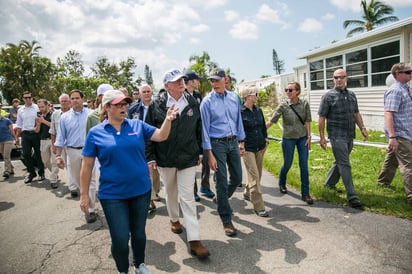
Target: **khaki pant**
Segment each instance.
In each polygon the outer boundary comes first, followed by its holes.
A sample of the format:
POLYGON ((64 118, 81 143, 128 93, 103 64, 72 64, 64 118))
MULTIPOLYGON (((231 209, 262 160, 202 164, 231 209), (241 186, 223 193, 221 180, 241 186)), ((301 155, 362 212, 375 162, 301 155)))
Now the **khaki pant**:
POLYGON ((264 203, 261 190, 261 184, 263 157, 264 157, 265 149, 256 152, 252 152, 246 151, 243 157, 245 166, 247 171, 248 183, 245 188, 244 193, 245 195, 249 196, 254 208, 254 210, 258 211, 265 210, 264 203))
POLYGON ((157 169, 155 169, 154 168, 153 173, 151 176, 152 187, 151 196, 151 200, 154 200, 156 197, 156 193, 157 195, 160 191, 160 177, 159 173, 157 169))
POLYGON ((2 154, 4 161, 4 172, 12 173, 14 168, 11 162, 11 153, 13 146, 13 141, 7 141, 3 142, 0 142, 0 154, 2 154))
POLYGON ((401 177, 402 175, 404 187, 407 199, 411 204, 412 202, 412 142, 406 139, 398 137, 397 140, 399 145, 398 148, 396 155, 398 161, 401 177))
POLYGON ((387 185, 388 187, 391 183, 395 175, 396 171, 398 167, 398 161, 396 157, 396 155, 392 150, 388 150, 385 158, 384 161, 382 168, 378 177, 377 183, 383 185, 387 185))
POLYGON ((58 177, 59 169, 57 166, 55 156, 52 152, 52 148, 50 139, 40 140, 40 148, 41 156, 45 169, 47 168, 51 173, 50 176, 50 182, 55 183, 57 182, 58 177))
POLYGON ((193 179, 196 171, 196 166, 179 170, 175 168, 158 167, 166 192, 166 202, 168 214, 172 222, 179 221, 179 203, 182 212, 186 229, 187 242, 200 240, 199 223, 197 217, 197 211, 196 204, 193 193, 194 181, 193 179))

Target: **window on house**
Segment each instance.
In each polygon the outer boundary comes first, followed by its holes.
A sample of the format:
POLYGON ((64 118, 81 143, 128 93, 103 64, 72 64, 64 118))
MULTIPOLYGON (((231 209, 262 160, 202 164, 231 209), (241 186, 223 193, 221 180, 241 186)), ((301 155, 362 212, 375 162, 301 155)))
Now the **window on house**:
POLYGON ((380 86, 385 85, 385 81, 393 64, 400 62, 400 41, 398 40, 357 50, 331 57, 309 63, 310 69, 310 90, 319 90, 330 89, 334 87, 333 78, 333 72, 339 68, 344 68, 346 71, 348 76, 348 80, 347 84, 348 88, 353 88, 373 86, 380 86))
POLYGON ((400 41, 398 40, 392 42, 372 47, 371 48, 371 66, 372 86, 380 86, 385 85, 385 80, 388 75, 393 64, 400 62, 400 41))
POLYGON ((320 61, 311 62, 310 65, 310 82, 311 90, 320 90, 324 89, 324 72, 323 68, 324 68, 323 60, 318 60, 320 61))
POLYGON ((367 54, 367 49, 362 49, 356 51, 345 54, 346 66, 346 70, 348 77, 347 86, 348 88, 363 87, 368 87, 368 77, 367 54))

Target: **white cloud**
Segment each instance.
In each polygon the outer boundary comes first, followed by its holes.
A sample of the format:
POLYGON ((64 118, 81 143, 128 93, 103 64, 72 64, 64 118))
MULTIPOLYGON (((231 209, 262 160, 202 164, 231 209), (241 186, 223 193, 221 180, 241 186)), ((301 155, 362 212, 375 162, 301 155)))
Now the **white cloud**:
POLYGON ((277 10, 273 9, 266 4, 262 4, 259 8, 259 9, 256 15, 256 19, 262 21, 270 22, 281 25, 281 29, 286 29, 290 27, 290 24, 287 23, 282 20, 280 15, 281 13, 284 17, 288 12, 288 8, 285 4, 280 5, 280 10, 277 10))
POLYGON ((334 19, 335 17, 335 15, 331 13, 327 13, 321 17, 322 20, 329 21, 334 19))
POLYGON ((278 11, 271 8, 266 4, 262 4, 264 5, 261 5, 256 16, 258 20, 273 22, 273 23, 277 23, 281 22, 280 18, 278 14, 278 11))
POLYGON ((412 0, 380 0, 384 3, 393 7, 393 8, 397 7, 401 7, 412 6, 412 0))
POLYGON ((230 22, 235 20, 239 18, 239 15, 236 11, 230 10, 224 12, 226 21, 230 22))
POLYGON ((243 20, 233 25, 230 31, 230 35, 234 38, 244 40, 254 40, 258 39, 258 28, 256 24, 252 22, 245 20, 243 20))
POLYGON ((210 29, 208 25, 204 24, 200 24, 196 25, 192 27, 192 31, 199 33, 202 32, 208 31, 210 29))
POLYGON ((298 30, 302 32, 309 33, 314 32, 318 32, 322 30, 323 28, 323 24, 319 21, 317 19, 311 18, 307 18, 299 25, 298 30))
POLYGON ((335 6, 340 9, 345 10, 349 10, 356 13, 357 12, 361 11, 360 0, 344 0, 346 1, 338 0, 330 0, 331 4, 335 6))
MULTIPOLYGON (((330 0, 331 4, 342 10, 349 10, 355 13, 361 12, 362 8, 361 7, 360 0, 347 0, 343 1, 339 0, 330 0)), ((411 6, 412 4, 412 0, 379 0, 382 2, 387 5, 391 6, 392 8, 403 7, 411 6)))
POLYGON ((189 43, 195 45, 193 44, 198 44, 202 41, 198 38, 195 38, 193 37, 189 39, 189 43))

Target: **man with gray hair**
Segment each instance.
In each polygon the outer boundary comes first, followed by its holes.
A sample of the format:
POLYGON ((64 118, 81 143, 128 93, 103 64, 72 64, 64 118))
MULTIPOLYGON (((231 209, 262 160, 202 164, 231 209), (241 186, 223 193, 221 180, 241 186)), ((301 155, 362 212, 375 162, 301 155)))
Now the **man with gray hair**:
MULTIPOLYGON (((140 92, 140 96, 141 96, 140 100, 132 104, 128 111, 128 115, 129 119, 138 119, 144 121, 146 121, 147 112, 150 104, 152 101, 152 95, 153 95, 151 87, 147 84, 144 84, 139 88, 140 92)), ((156 206, 154 201, 160 201, 160 195, 159 197, 160 187, 160 176, 157 168, 153 168, 150 173, 152 185, 151 199, 149 207, 149 213, 152 213, 156 211, 156 206)))
MULTIPOLYGON (((56 162, 56 147, 54 146, 56 139, 56 137, 60 122, 60 118, 62 114, 70 110, 71 104, 69 94, 64 93, 59 96, 60 109, 54 111, 51 117, 50 129, 49 130, 51 143, 52 155, 52 161, 56 162)), ((67 165, 67 156, 66 147, 62 147, 61 156, 66 164, 66 168, 68 171, 69 167, 67 165)), ((51 176, 50 179, 52 188, 58 188, 57 182, 58 174, 57 172, 57 179, 51 176)), ((67 172, 67 179, 70 183, 71 179, 70 176, 70 172, 67 172)))

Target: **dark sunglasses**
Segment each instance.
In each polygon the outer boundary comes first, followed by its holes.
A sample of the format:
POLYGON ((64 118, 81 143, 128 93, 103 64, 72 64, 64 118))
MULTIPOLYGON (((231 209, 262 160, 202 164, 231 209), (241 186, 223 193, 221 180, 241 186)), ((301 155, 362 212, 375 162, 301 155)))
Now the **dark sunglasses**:
POLYGON ((110 105, 120 109, 120 108, 124 107, 128 107, 129 104, 127 103, 119 103, 117 104, 110 104, 110 105))
POLYGON ((342 79, 346 78, 346 76, 333 76, 334 79, 342 79))
POLYGON ((285 92, 289 92, 289 93, 293 91, 295 89, 290 89, 286 88, 285 91, 285 92))
POLYGON ((33 97, 25 96, 27 97, 23 97, 23 99, 31 99, 33 97))
POLYGON ((399 71, 399 73, 402 73, 410 75, 412 74, 412 70, 408 70, 406 71, 399 71))

